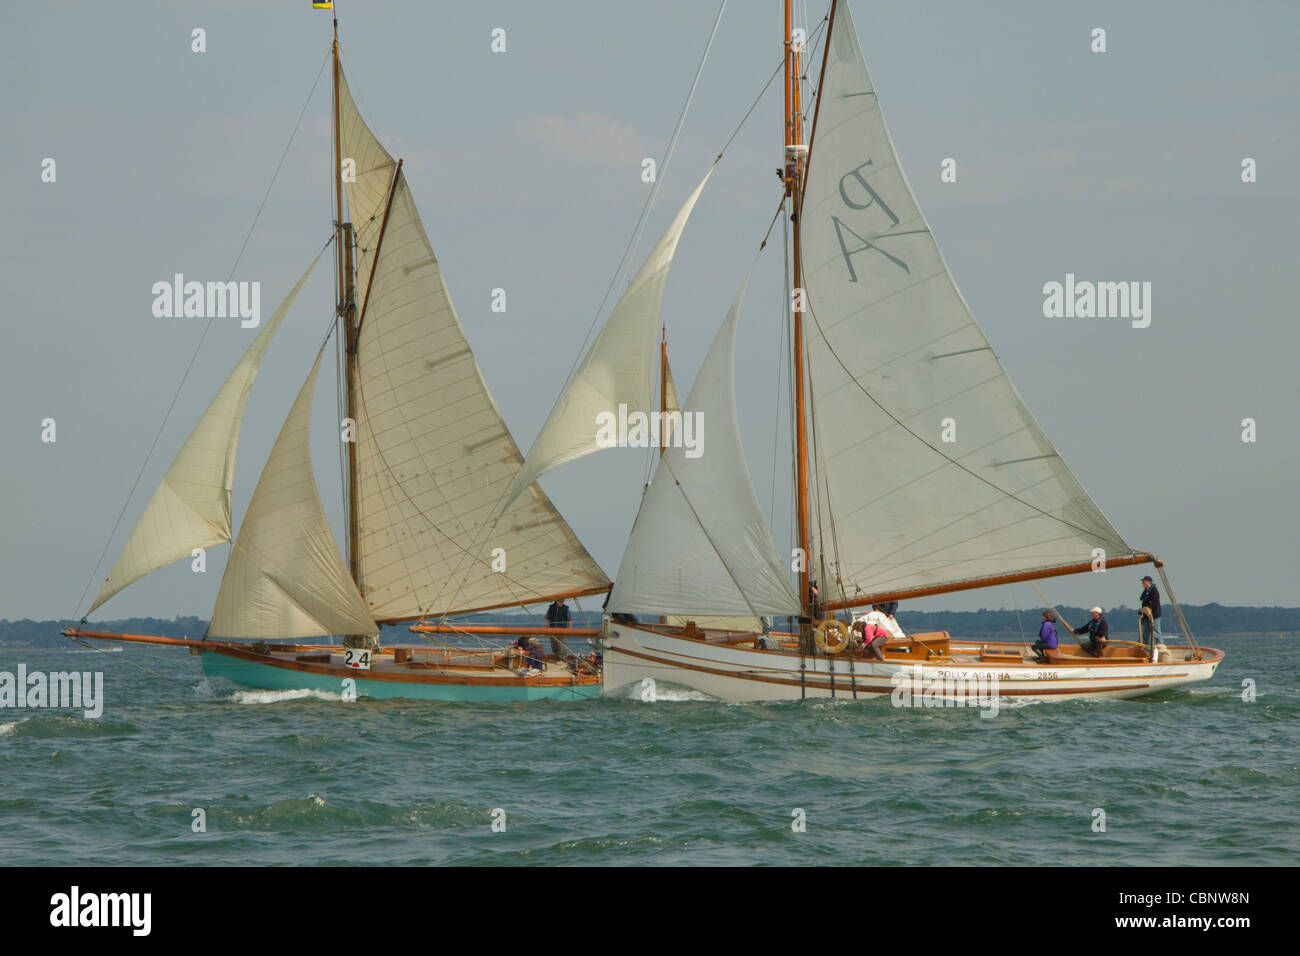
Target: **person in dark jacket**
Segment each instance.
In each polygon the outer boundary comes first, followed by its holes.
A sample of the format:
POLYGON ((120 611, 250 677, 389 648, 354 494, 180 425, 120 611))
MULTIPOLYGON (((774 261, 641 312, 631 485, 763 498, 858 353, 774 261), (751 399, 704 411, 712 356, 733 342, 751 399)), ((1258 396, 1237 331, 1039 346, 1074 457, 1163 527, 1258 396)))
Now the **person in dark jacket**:
POLYGON ((1160 596, 1151 576, 1142 577, 1143 590, 1140 595, 1140 632, 1142 643, 1150 642, 1152 662, 1156 660, 1155 644, 1163 642, 1161 630, 1161 605, 1160 596))
POLYGON ((1056 628, 1056 614, 1051 610, 1046 610, 1042 613, 1043 620, 1037 641, 1031 646, 1036 662, 1041 664, 1049 662, 1048 650, 1055 651, 1058 647, 1058 640, 1056 628))
POLYGON ((1073 629, 1075 635, 1089 634, 1089 640, 1087 645, 1080 645, 1084 651, 1095 657, 1101 657, 1108 639, 1108 623, 1104 617, 1102 609, 1097 605, 1089 610, 1093 618, 1081 627, 1073 629))
MULTIPOLYGON (((570 611, 562 597, 549 605, 546 614, 547 626, 553 628, 569 628, 571 622, 570 611)), ((550 639, 552 654, 561 661, 566 660, 568 653, 567 647, 561 639, 553 634, 550 639)))

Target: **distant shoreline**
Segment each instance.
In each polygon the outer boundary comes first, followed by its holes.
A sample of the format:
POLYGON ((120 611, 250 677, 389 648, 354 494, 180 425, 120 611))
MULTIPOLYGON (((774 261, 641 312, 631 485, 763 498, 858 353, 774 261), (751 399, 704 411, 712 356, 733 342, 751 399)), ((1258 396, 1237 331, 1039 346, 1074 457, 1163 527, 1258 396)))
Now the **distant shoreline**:
MULTIPOLYGON (((974 640, 1031 641, 1038 634, 1039 609, 959 611, 909 611, 901 607, 896 616, 906 631, 946 631, 960 638, 974 640)), ((1198 641, 1237 637, 1274 637, 1300 634, 1300 608, 1264 607, 1229 607, 1215 604, 1182 606, 1190 627, 1198 641)), ((180 638, 199 638, 206 632, 208 620, 195 616, 168 619, 134 618, 87 623, 87 629, 180 638)), ((59 632, 78 623, 70 620, 0 620, 0 647, 46 647, 65 644, 70 640, 59 632)), ((482 613, 458 619, 484 623, 504 623, 519 626, 543 626, 544 614, 482 613)), ((1126 639, 1136 636, 1136 608, 1121 606, 1106 611, 1115 638, 1126 639)), ((384 627, 381 638, 386 643, 410 643, 419 639, 403 625, 384 627)), ((573 626, 599 626, 601 614, 596 610, 580 611, 573 610, 573 626)), ((1079 625, 1089 616, 1083 608, 1060 607, 1064 619, 1079 625)), ((1170 608, 1162 619, 1171 633, 1181 630, 1170 608)), ((787 618, 776 618, 773 625, 780 631, 787 627, 787 618)))

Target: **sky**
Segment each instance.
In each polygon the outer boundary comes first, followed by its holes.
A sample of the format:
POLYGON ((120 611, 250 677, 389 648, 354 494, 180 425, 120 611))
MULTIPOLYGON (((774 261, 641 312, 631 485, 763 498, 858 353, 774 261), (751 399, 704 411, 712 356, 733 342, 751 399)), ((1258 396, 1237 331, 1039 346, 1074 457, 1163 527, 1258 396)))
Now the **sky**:
MULTIPOLYGON (((1296 380, 1300 139, 1295 102, 1300 7, 1290 3, 851 2, 862 46, 900 158, 955 280, 1024 399, 1093 499, 1133 547, 1162 555, 1181 601, 1294 606, 1300 436, 1296 380), (1070 273, 1082 279, 1151 281, 1152 324, 1043 317, 1043 286, 1070 273), (956 158, 957 182, 941 182, 941 161, 956 158), (1093 29, 1106 30, 1106 53, 1091 52, 1093 29), (1257 182, 1242 182, 1244 158, 1255 159, 1257 182), (1242 441, 1244 418, 1255 419, 1256 441, 1242 441)), ((137 2, 62 7, 20 0, 0 6, 2 233, 7 335, 0 351, 0 618, 80 617, 168 464, 253 334, 231 319, 214 322, 190 370, 204 321, 154 317, 152 285, 173 276, 260 281, 266 317, 330 236, 329 16, 307 3, 137 2), (41 440, 47 418, 56 420, 56 441, 41 440), (206 52, 192 51, 194 29, 203 29, 206 52)), ((364 117, 404 169, 482 373, 521 448, 530 446, 581 349, 646 198, 642 159, 662 159, 717 13, 717 2, 339 2, 344 64, 364 117), (507 311, 491 311, 494 288, 507 289, 507 311), (491 51, 496 28, 505 30, 506 52, 491 51)), ((780 106, 774 85, 735 136, 686 229, 668 282, 664 310, 676 386, 683 397, 779 203, 780 106)), ((643 256, 743 118, 781 57, 780 3, 730 0, 640 244, 643 256)), ((789 541, 789 444, 777 387, 783 286, 779 233, 748 291, 737 350, 738 399, 749 469, 779 545, 789 541)), ((233 492, 237 524, 266 456, 333 316, 330 271, 315 272, 273 344, 248 404, 233 492)), ((623 448, 550 472, 541 483, 607 575, 615 575, 642 491, 647 455, 623 448)), ((185 560, 132 585, 96 617, 210 615, 227 546, 197 575, 185 560)), ((338 536, 342 523, 331 376, 325 370, 312 424, 319 485, 338 536)), ((1140 570, 1044 582, 1056 603, 1136 604, 1140 570)), ((918 601, 925 608, 1033 607, 1025 584, 918 601)), ((795 18, 812 32, 828 6, 817 1, 795 18)))

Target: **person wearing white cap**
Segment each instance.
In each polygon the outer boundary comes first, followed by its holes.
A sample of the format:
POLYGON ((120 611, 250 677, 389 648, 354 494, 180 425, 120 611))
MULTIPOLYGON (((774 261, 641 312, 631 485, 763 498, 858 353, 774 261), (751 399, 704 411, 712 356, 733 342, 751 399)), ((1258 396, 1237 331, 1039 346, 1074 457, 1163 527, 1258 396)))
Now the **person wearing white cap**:
POLYGON ((1090 609, 1091 619, 1081 627, 1073 629, 1075 635, 1089 634, 1089 640, 1087 645, 1080 644, 1081 649, 1095 657, 1101 658, 1108 639, 1108 623, 1103 615, 1101 607, 1095 606, 1090 609))

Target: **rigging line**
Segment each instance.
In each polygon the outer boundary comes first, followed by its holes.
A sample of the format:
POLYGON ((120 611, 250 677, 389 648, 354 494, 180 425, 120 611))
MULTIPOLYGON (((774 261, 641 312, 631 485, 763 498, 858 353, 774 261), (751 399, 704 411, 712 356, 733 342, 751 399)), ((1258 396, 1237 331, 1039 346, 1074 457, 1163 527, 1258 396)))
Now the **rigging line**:
POLYGON ((876 399, 871 394, 831 345, 812 306, 809 288, 805 285, 804 294, 807 307, 805 311, 813 318, 825 349, 859 390, 896 425, 952 465, 996 491, 1045 517, 1058 522, 1082 534, 1087 538, 1095 535, 1095 531, 1081 527, 1061 517, 1043 509, 1002 488, 948 455, 909 427, 876 399))
POLYGON ((1202 658, 1202 650, 1194 637, 1184 616, 1181 607, 1174 594, 1169 580, 1162 563, 1156 562, 1156 568, 1165 587, 1165 592, 1173 606, 1183 632, 1184 639, 1193 649, 1197 660, 1202 658))
MULTIPOLYGON (((775 500, 781 404, 781 388, 786 357, 782 351, 782 341, 789 335, 785 327, 785 308, 783 304, 781 318, 778 324, 777 371, 778 373, 775 394, 772 464, 768 523, 770 528, 774 526, 775 500)), ((783 261, 788 265, 788 236, 783 228, 783 256, 783 261)), ((781 216, 785 212, 786 198, 783 192, 777 216, 781 216)))
POLYGON ((704 67, 726 5, 727 0, 723 0, 688 95, 680 113, 662 162, 659 167, 654 183, 643 204, 641 212, 619 262, 602 297, 565 380, 565 387, 573 375, 584 353, 588 340, 604 312, 605 306, 612 292, 620 283, 620 278, 624 275, 657 196, 704 67))
POLYGON ((813 481, 812 486, 816 494, 816 508, 818 523, 819 557, 822 572, 823 587, 829 587, 826 576, 826 527, 830 529, 832 563, 835 569, 836 583, 842 600, 847 600, 842 577, 842 566, 839 553, 837 531, 829 490, 829 471, 820 453, 820 427, 816 412, 816 400, 810 391, 809 400, 809 416, 812 422, 813 481))
POLYGON ((756 617, 762 617, 754 607, 731 568, 723 557, 721 552, 685 491, 665 455, 665 460, 661 463, 673 478, 681 494, 683 500, 686 504, 713 551, 752 614, 756 617))
POLYGON ((1045 606, 1055 614, 1056 620, 1068 630, 1072 632, 1073 630, 1063 616, 1047 597, 1036 581, 1031 579, 1030 583, 1045 606))
MULTIPOLYGON (((707 60, 725 9, 727 0, 722 1, 687 97, 684 103, 653 185, 644 202, 641 212, 618 265, 613 274, 581 343, 575 354, 573 362, 547 416, 547 421, 558 406, 559 402, 586 352, 587 344, 602 315, 611 293, 620 283, 620 277, 625 274, 641 235, 646 221, 656 199, 707 60)), ((490 534, 503 515, 497 512, 509 488, 508 485, 492 508, 495 518, 485 534, 490 534)), ((721 158, 721 151, 713 165, 721 158)), ((475 543, 476 548, 481 544, 481 540, 475 543)))
MULTIPOLYGON (((344 335, 339 335, 336 341, 334 368, 336 384, 336 419, 341 423, 346 417, 346 352, 343 343, 344 335)), ((343 500, 344 514, 350 513, 348 468, 347 459, 348 452, 347 443, 339 441, 337 459, 339 470, 340 487, 343 500)), ((331 329, 338 330, 340 318, 336 309, 331 329)))
POLYGON ((1025 634, 1020 610, 1014 587, 1014 583, 1009 584, 1013 602, 1016 612, 1021 641, 1024 642, 1025 638, 1025 634))
MULTIPOLYGON (((783 55, 769 78, 753 103, 744 115, 739 123, 718 154, 717 158, 720 159, 725 151, 729 147, 759 104, 774 80, 781 72, 785 64, 785 59, 783 55)), ((817 36, 825 25, 825 17, 813 34, 805 43, 809 46, 814 44, 817 36)))
POLYGON ((790 249, 791 224, 787 218, 783 223, 784 269, 784 313, 786 337, 786 357, 792 370, 791 378, 787 381, 788 417, 787 427, 790 445, 788 459, 790 488, 787 544, 793 556, 798 536, 798 467, 796 459, 798 453, 797 428, 798 402, 796 396, 796 378, 794 374, 794 342, 792 308, 792 260, 790 249))
MULTIPOLYGON (((173 677, 147 668, 130 659, 127 655, 123 654, 122 662, 134 667, 143 672, 168 681, 193 686, 192 681, 187 679, 173 677)), ((72 640, 90 650, 101 653, 112 653, 109 649, 91 645, 81 638, 75 637, 72 640)))
MULTIPOLYGON (((479 552, 459 545, 455 539, 436 525, 410 496, 390 465, 382 448, 374 435, 371 425, 370 416, 366 415, 366 426, 370 436, 370 443, 375 449, 380 462, 404 498, 428 527, 462 552, 462 561, 467 557, 474 557, 479 552)), ((357 387, 359 408, 364 408, 366 404, 363 381, 358 376, 357 387)), ((524 586, 504 572, 497 572, 509 585, 524 586)), ((436 484, 435 488, 444 503, 449 503, 444 489, 436 484)), ((452 598, 453 602, 460 593, 468 578, 468 572, 452 598)), ((509 588, 512 598, 518 598, 518 594, 513 588, 509 588)), ((403 419, 402 424, 409 429, 411 425, 403 419)), ((432 609, 421 608, 422 615, 432 609)), ((391 515, 393 511, 386 507, 386 512, 391 515)), ((412 585, 411 591, 414 595, 416 590, 412 585)), ((408 582, 413 579, 408 572, 408 582)), ((473 571, 472 561, 468 570, 473 571)), ((442 595, 440 591, 435 600, 442 595)))
MULTIPOLYGON (((198 341, 141 466, 80 597, 74 609, 80 608, 96 578, 100 567, 150 461, 177 401, 216 317, 212 315, 205 325, 198 341)), ((241 260, 262 213, 275 182, 291 147, 306 111, 309 107, 326 64, 332 58, 328 54, 323 60, 309 93, 278 162, 228 275, 227 282, 231 280, 241 260)))
POLYGON ((632 255, 626 256, 620 268, 625 277, 630 262, 635 259, 635 250, 643 233, 647 216, 657 198, 659 189, 674 152, 715 38, 728 0, 722 0, 709 37, 697 68, 693 81, 666 149, 663 162, 648 197, 643 216, 638 222, 629 251, 632 255))

